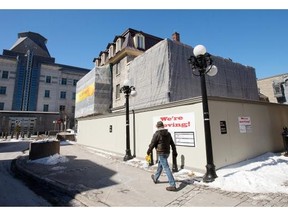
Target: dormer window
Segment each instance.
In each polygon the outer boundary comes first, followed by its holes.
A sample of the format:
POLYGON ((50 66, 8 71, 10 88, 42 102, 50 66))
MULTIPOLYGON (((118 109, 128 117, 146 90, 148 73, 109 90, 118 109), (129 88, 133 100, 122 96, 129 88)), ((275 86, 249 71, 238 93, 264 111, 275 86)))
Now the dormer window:
POLYGON ((106 61, 108 54, 107 52, 102 52, 101 57, 101 65, 103 65, 107 62, 106 61))
POLYGON ((96 58, 95 60, 95 64, 96 66, 100 66, 101 64, 101 59, 100 58, 96 58))
POLYGON ((144 51, 145 47, 145 37, 141 34, 139 33, 135 35, 133 39, 134 39, 134 44, 135 48, 139 49, 143 49, 144 51))
POLYGON ((115 54, 115 44, 111 44, 109 48, 109 57, 108 55, 109 59, 113 57, 115 54))
POLYGON ((120 51, 122 49, 123 39, 124 38, 120 37, 116 40, 116 53, 120 51))

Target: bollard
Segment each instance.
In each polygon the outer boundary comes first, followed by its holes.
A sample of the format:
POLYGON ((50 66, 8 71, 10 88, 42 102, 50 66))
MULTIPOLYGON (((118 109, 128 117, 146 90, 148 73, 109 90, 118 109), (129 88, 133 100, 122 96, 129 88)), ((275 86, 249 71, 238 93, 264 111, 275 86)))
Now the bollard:
POLYGON ((172 154, 172 165, 173 163, 172 168, 172 172, 178 172, 177 161, 177 156, 174 156, 174 154, 172 154))
POLYGON ((184 169, 185 162, 185 158, 184 155, 181 155, 181 162, 180 169, 184 169))
POLYGON ((282 138, 283 136, 283 141, 285 152, 285 156, 288 156, 288 128, 287 127, 283 127, 282 138))

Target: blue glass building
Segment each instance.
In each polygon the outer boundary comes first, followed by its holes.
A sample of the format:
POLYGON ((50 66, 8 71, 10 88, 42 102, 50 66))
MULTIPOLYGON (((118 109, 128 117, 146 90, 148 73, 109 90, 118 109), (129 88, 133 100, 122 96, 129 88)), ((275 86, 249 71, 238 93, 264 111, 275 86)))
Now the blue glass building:
POLYGON ((55 122, 63 124, 61 129, 72 128, 74 124, 76 83, 91 69, 82 68, 55 63, 55 58, 52 58, 46 46, 47 39, 38 33, 30 32, 18 33, 18 39, 10 49, 4 49, 2 55, 0 55, 0 131, 13 131, 15 127, 16 122, 22 122, 22 127, 26 131, 46 131, 60 128, 54 124, 55 122))

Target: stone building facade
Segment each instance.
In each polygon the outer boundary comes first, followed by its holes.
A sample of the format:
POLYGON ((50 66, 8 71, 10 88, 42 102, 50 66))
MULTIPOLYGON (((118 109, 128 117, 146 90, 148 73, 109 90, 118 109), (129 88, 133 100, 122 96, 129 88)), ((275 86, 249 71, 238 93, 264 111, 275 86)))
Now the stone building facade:
POLYGON ((288 73, 284 73, 286 74, 282 74, 257 80, 259 91, 262 95, 266 96, 269 102, 273 103, 288 104, 288 73))
POLYGON ((98 57, 94 59, 95 65, 97 66, 101 66, 109 64, 111 66, 112 76, 112 109, 122 107, 124 99, 124 95, 120 94, 120 89, 126 79, 129 79, 129 65, 137 56, 141 55, 163 39, 135 29, 129 28, 120 35, 116 35, 111 43, 108 43, 105 50, 100 52, 98 57))

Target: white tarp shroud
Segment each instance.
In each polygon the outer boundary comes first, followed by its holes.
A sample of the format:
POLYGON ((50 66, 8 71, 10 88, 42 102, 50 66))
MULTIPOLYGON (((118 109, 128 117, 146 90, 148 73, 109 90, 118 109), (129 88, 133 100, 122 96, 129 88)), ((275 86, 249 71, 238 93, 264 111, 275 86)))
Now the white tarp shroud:
POLYGON ((76 99, 75 114, 75 118, 83 117, 94 114, 103 114, 109 112, 111 104, 111 77, 110 66, 97 67, 94 67, 93 69, 77 82, 76 89, 76 99))
MULTIPOLYGON (((130 105, 131 109, 135 109, 144 108, 195 97, 201 96, 201 89, 200 76, 193 75, 191 67, 188 62, 188 58, 193 54, 193 47, 167 39, 165 39, 152 47, 144 53, 133 60, 129 66, 129 78, 135 87, 137 92, 137 97, 130 97, 131 102, 130 105)), ((207 96, 214 96, 253 100, 259 100, 256 75, 254 68, 236 63, 229 59, 216 56, 211 57, 218 69, 218 73, 212 77, 205 74, 207 91, 207 96)))
MULTIPOLYGON (((191 67, 188 62, 188 58, 193 54, 193 47, 167 39, 161 41, 142 54, 133 59, 125 69, 131 83, 136 89, 138 95, 129 98, 130 104, 130 109, 137 109, 150 107, 190 98, 201 96, 201 88, 200 77, 193 75, 191 67)), ((231 60, 216 56, 211 56, 218 69, 218 73, 214 77, 205 76, 206 80, 207 96, 213 96, 253 100, 259 100, 256 75, 254 68, 236 63, 231 60)), ((102 114, 108 112, 112 105, 112 86, 110 65, 100 67, 95 67, 77 83, 76 107, 75 116, 77 118, 94 114, 102 114)))

